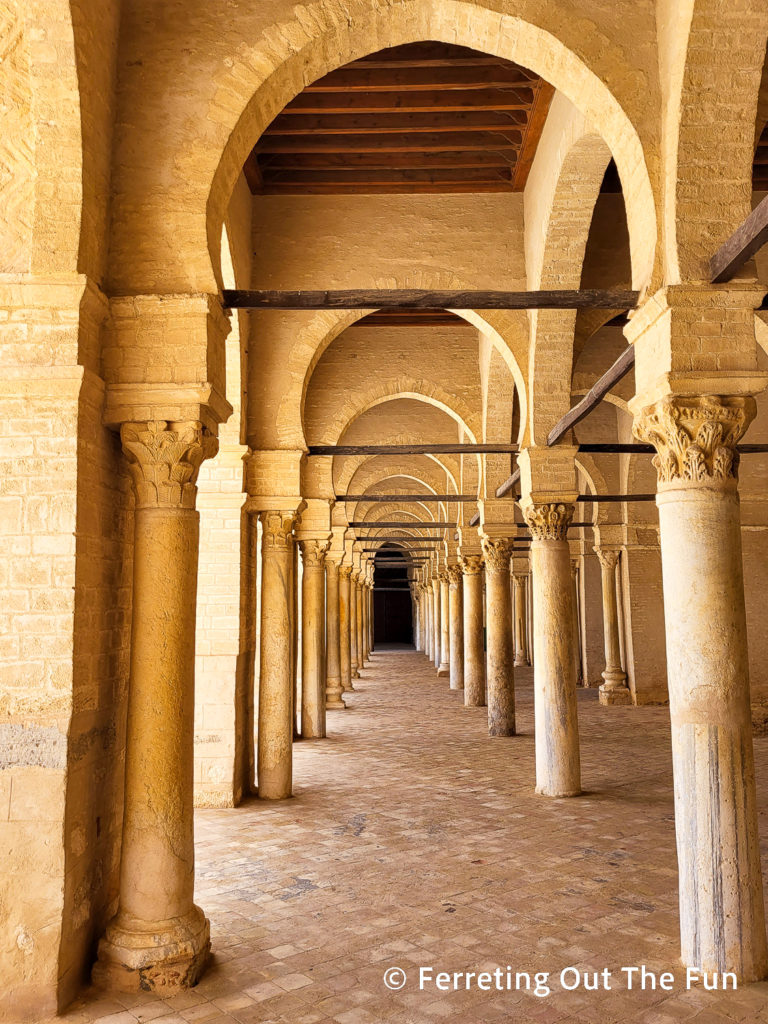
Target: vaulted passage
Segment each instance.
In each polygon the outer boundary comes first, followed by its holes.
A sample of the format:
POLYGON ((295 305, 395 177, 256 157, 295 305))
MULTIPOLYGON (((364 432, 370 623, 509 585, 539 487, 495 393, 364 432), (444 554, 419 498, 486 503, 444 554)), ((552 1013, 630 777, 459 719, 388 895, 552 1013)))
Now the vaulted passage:
MULTIPOLYGON (((522 992, 418 990, 418 968, 448 971, 550 971, 554 977, 567 965, 608 967, 615 979, 613 991, 588 994, 589 1019, 611 1021, 652 1010, 660 1020, 686 1019, 721 1004, 723 993, 686 992, 676 948, 675 844, 668 730, 655 709, 621 709, 607 719, 591 691, 581 692, 582 766, 590 786, 580 799, 566 804, 545 802, 533 795, 534 755, 532 671, 517 676, 518 742, 501 746, 485 733, 485 709, 469 708, 434 675, 422 653, 375 652, 330 740, 298 743, 294 767, 294 800, 268 805, 251 800, 238 811, 197 811, 197 893, 208 913, 220 953, 216 965, 192 992, 167 1002, 164 1013, 221 1024, 262 1021, 356 1021, 456 1019, 466 1021, 549 1019, 584 1021, 572 992, 563 992, 556 979, 546 999, 522 992), (620 968, 641 963, 654 972, 677 971, 678 979, 672 992, 628 993, 620 968), (400 994, 387 994, 381 979, 388 966, 404 968, 409 980, 400 994)), ((72 1019, 84 1024, 130 1008, 120 1024, 164 1014, 156 993, 77 1002, 72 1019)), ((751 1019, 762 987, 729 994, 728 1019, 751 1019)), ((755 742, 762 812, 768 812, 768 738, 755 742)))

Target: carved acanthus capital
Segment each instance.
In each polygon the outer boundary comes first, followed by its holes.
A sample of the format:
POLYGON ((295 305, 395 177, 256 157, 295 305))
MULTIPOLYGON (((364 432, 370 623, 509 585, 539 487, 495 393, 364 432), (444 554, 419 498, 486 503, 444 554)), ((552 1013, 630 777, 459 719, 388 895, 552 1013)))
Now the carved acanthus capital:
POLYGON ((619 551, 615 549, 595 546, 593 549, 598 558, 602 568, 608 571, 614 571, 618 561, 619 555, 619 551))
POLYGON ((679 481, 708 485, 735 481, 738 474, 739 454, 736 447, 756 413, 756 403, 752 396, 705 396, 669 396, 643 409, 634 421, 633 432, 639 440, 653 445, 657 452, 652 461, 657 470, 659 487, 679 481))
POLYGON ((483 572, 484 564, 482 555, 479 554, 461 555, 461 564, 462 572, 466 575, 477 575, 483 572))
POLYGON ((217 439, 200 421, 147 421, 126 423, 121 426, 121 440, 133 484, 137 508, 179 508, 194 509, 197 494, 196 481, 201 464, 205 459, 213 457, 219 448, 217 439))
POLYGON ((452 565, 447 568, 446 572, 448 579, 449 589, 454 590, 458 589, 462 579, 462 569, 460 565, 452 565))
POLYGON ((322 569, 325 564, 326 555, 330 545, 330 540, 316 539, 301 539, 299 541, 304 569, 322 569))
POLYGON ((345 566, 341 565, 339 569, 339 576, 341 580, 347 580, 351 578, 352 572, 352 566, 345 566))
POLYGON ((269 510, 260 513, 260 520, 263 532, 263 544, 265 549, 284 551, 288 549, 292 541, 292 533, 296 519, 296 513, 292 511, 269 510))
POLYGON ((481 544, 486 567, 491 572, 503 571, 509 573, 511 559, 513 551, 513 539, 484 535, 481 539, 481 544))
POLYGON ((524 510, 524 516, 534 540, 553 540, 564 541, 575 511, 574 505, 565 503, 540 503, 527 506, 524 510))
POLYGON ((527 582, 527 574, 519 573, 514 573, 512 578, 515 586, 519 589, 525 589, 527 582))

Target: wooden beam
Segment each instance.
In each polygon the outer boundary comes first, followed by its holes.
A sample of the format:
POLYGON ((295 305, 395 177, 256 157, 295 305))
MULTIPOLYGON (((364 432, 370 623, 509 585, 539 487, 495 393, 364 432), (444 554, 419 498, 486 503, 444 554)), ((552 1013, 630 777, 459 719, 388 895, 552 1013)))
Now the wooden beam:
POLYGON ((484 70, 480 71, 477 66, 461 66, 449 65, 395 68, 388 64, 378 67, 362 64, 341 67, 305 87, 304 93, 319 93, 360 91, 371 92, 398 92, 403 93, 428 90, 442 91, 522 88, 529 89, 534 85, 531 80, 522 76, 514 66, 486 65, 484 70))
POLYGON ((516 468, 514 471, 495 492, 495 497, 504 497, 512 491, 515 485, 519 481, 520 475, 520 469, 516 468))
POLYGON ((655 454, 656 450, 652 445, 640 443, 630 443, 626 444, 616 443, 579 443, 578 448, 579 452, 594 454, 655 454))
POLYGON ((494 194, 503 193, 512 194, 514 190, 510 180, 500 181, 446 182, 430 182, 406 183, 394 181, 386 184, 380 183, 361 183, 330 182, 309 184, 296 182, 274 183, 267 185, 261 190, 260 195, 398 195, 443 194, 447 195, 466 194, 494 194))
MULTIPOLYGON (((399 553, 400 549, 394 548, 385 548, 370 547, 360 549, 364 553, 369 553, 371 552, 387 554, 395 554, 399 553)), ((427 552, 433 553, 439 549, 434 546, 429 547, 411 547, 402 549, 404 555, 416 552, 422 553, 427 552)))
POLYGON ((380 539, 385 542, 401 542, 420 543, 426 541, 432 541, 443 544, 444 538, 439 536, 426 535, 412 536, 402 536, 385 534, 382 537, 369 535, 360 536, 360 535, 355 536, 354 540, 358 542, 368 542, 380 539))
MULTIPOLYGON (((424 135, 490 133, 490 141, 503 142, 505 135, 519 146, 526 131, 527 119, 523 112, 466 111, 420 113, 396 113, 321 115, 293 115, 289 118, 277 117, 261 136, 255 148, 256 153, 268 151, 265 142, 285 136, 349 136, 384 135, 402 132, 424 135)), ((462 148, 454 143, 454 148, 462 148)))
POLYGON ((516 151, 508 151, 506 155, 502 152, 463 151, 447 151, 437 154, 419 152, 394 154, 380 151, 375 153, 359 153, 350 151, 345 153, 321 154, 306 153, 298 154, 261 156, 263 173, 267 180, 279 172, 284 173, 302 170, 315 172, 336 173, 343 170, 378 172, 409 169, 436 170, 460 169, 485 170, 508 169, 515 163, 516 151))
POLYGON ((595 495, 589 494, 583 495, 579 495, 576 500, 580 503, 606 503, 637 502, 647 502, 656 500, 656 492, 649 494, 601 494, 595 495))
POLYGON ((555 444, 574 426, 587 416, 599 403, 611 389, 633 369, 635 360, 635 353, 633 345, 629 345, 613 364, 595 383, 581 401, 576 404, 555 426, 550 432, 547 438, 547 447, 555 444))
POLYGON ((224 307, 231 308, 295 310, 416 308, 489 309, 593 308, 622 309, 634 307, 639 294, 634 291, 592 290, 509 291, 456 291, 388 290, 300 291, 252 290, 223 290, 224 307))
POLYGON ((525 187, 541 135, 555 89, 548 83, 540 81, 530 111, 523 139, 523 143, 516 167, 514 181, 514 187, 516 191, 522 191, 525 187))
POLYGON ((468 110, 515 111, 528 111, 533 100, 533 90, 529 87, 522 89, 490 89, 482 91, 471 90, 451 92, 429 91, 406 93, 402 96, 396 90, 389 93, 369 93, 349 91, 342 94, 317 94, 304 91, 297 96, 282 111, 283 116, 315 114, 351 114, 390 112, 415 113, 448 112, 468 110))
POLYGON ((335 495, 336 501, 349 502, 396 502, 409 503, 432 502, 477 502, 477 495, 452 495, 427 493, 423 495, 417 494, 365 494, 335 495))
POLYGON ((378 170, 353 168, 341 166, 324 170, 274 170, 265 175, 262 193, 277 189, 300 186, 304 188, 315 187, 365 187, 388 188, 394 186, 437 186, 448 187, 460 186, 505 185, 512 188, 511 166, 457 170, 447 167, 440 169, 391 167, 378 170))
POLYGON ((444 443, 440 444, 345 445, 309 446, 309 456, 320 456, 397 455, 454 454, 494 454, 513 453, 518 451, 518 446, 511 444, 480 444, 444 443))
POLYGON ((731 280, 742 266, 768 241, 768 196, 766 196, 745 219, 737 229, 717 251, 710 261, 710 279, 712 283, 722 283, 731 280))
POLYGON ((429 529, 452 528, 458 525, 454 522, 448 521, 422 521, 424 520, 384 521, 354 520, 348 523, 349 527, 354 528, 359 528, 361 527, 375 529, 387 528, 418 529, 429 529))
POLYGON ((274 138, 264 137, 255 151, 259 154, 322 153, 379 153, 433 153, 463 151, 504 151, 517 152, 521 148, 518 140, 507 138, 508 132, 503 135, 495 135, 488 131, 450 131, 419 134, 405 126, 401 129, 389 129, 386 133, 343 135, 322 133, 318 138, 301 135, 274 138))

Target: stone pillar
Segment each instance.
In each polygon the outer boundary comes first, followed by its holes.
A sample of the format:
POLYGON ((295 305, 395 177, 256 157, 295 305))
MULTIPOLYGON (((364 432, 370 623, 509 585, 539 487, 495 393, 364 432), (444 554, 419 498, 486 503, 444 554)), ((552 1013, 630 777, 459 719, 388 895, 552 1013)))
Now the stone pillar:
POLYGON ((449 663, 450 651, 450 614, 449 583, 448 574, 444 571, 440 576, 439 582, 440 596, 440 660, 437 671, 438 677, 448 677, 450 673, 449 663))
POLYGON ((291 551, 291 570, 288 583, 291 615, 291 719, 294 739, 301 739, 300 718, 298 704, 298 667, 300 655, 299 646, 300 641, 299 632, 299 582, 300 570, 298 542, 294 536, 289 539, 291 551))
POLYGON ((339 627, 340 649, 340 669, 342 692, 353 691, 352 676, 351 645, 351 594, 350 579, 352 571, 351 566, 340 566, 339 571, 339 627))
POLYGON ((594 550, 601 565, 605 668, 601 674, 604 681, 599 690, 600 704, 607 705, 619 704, 624 705, 632 704, 631 694, 627 686, 627 677, 621 666, 621 657, 619 639, 619 625, 616 592, 616 567, 619 555, 619 551, 603 547, 595 547, 594 550))
POLYGON ((436 669, 439 669, 441 660, 441 647, 440 584, 439 577, 435 576, 430 582, 432 594, 432 660, 436 669))
POLYGON ((460 565, 454 565, 449 567, 447 571, 449 591, 449 620, 450 624, 449 637, 450 653, 449 657, 450 675, 450 689, 455 690, 462 690, 464 686, 464 632, 463 609, 463 573, 460 565))
POLYGON ((353 569, 351 573, 350 582, 350 655, 351 659, 350 663, 351 679, 360 678, 360 661, 358 645, 358 634, 357 619, 358 615, 357 600, 357 574, 353 569))
POLYGON ((325 559, 329 541, 314 539, 299 539, 303 564, 302 589, 302 672, 301 731, 303 739, 324 738, 326 734, 325 705, 326 677, 325 627, 325 559))
POLYGON ((356 618, 357 646, 358 656, 358 666, 360 671, 365 668, 366 656, 365 642, 364 638, 365 624, 363 605, 363 589, 362 576, 359 574, 355 586, 356 618))
POLYGON ((341 697, 343 690, 341 664, 340 623, 340 569, 338 560, 326 557, 326 678, 325 701, 326 709, 344 710, 346 706, 341 697))
POLYGON ((195 619, 199 530, 195 482, 202 461, 216 453, 216 440, 199 421, 176 422, 152 421, 122 424, 121 438, 135 494, 132 632, 126 744, 124 812, 118 910, 100 943, 93 979, 101 984, 127 991, 158 990, 164 995, 195 984, 203 971, 209 955, 209 923, 194 901, 193 771, 195 619))
POLYGON ((756 805, 737 472, 739 456, 735 448, 756 412, 753 397, 670 396, 635 411, 635 436, 655 446, 662 561, 679 874, 682 963, 706 971, 733 971, 743 981, 765 979, 768 967, 756 805))
POLYGON ((528 664, 527 645, 527 625, 526 596, 527 574, 514 574, 513 579, 514 594, 515 652, 514 667, 524 666, 528 664))
POLYGON ((536 624, 534 635, 534 676, 536 767, 536 793, 560 798, 580 794, 580 759, 573 649, 573 590, 570 568, 570 554, 566 535, 575 507, 567 503, 532 503, 523 510, 532 535, 530 554, 533 595, 533 613, 536 624))
POLYGON ((428 660, 432 661, 433 631, 433 621, 432 592, 430 582, 423 585, 423 595, 425 611, 425 637, 424 650, 428 660))
POLYGON ((485 707, 485 660, 483 622, 483 564, 481 555, 463 555, 461 561, 463 584, 463 636, 464 700, 465 706, 485 707))
POLYGON ((372 580, 370 580, 367 587, 368 593, 368 625, 369 647, 369 652, 373 653, 375 646, 374 619, 374 585, 372 580))
POLYGON ((512 554, 512 539, 483 534, 481 540, 486 572, 487 654, 487 696, 489 736, 515 736, 514 651, 510 581, 510 561, 512 554))
POLYGON ((573 594, 573 625, 574 635, 573 640, 574 672, 577 687, 581 685, 583 677, 581 653, 581 634, 579 614, 579 558, 571 558, 571 571, 573 594))
POLYGON ((364 631, 365 657, 368 662, 372 653, 371 630, 372 617, 371 612, 371 596, 372 590, 369 582, 366 578, 363 582, 364 631))

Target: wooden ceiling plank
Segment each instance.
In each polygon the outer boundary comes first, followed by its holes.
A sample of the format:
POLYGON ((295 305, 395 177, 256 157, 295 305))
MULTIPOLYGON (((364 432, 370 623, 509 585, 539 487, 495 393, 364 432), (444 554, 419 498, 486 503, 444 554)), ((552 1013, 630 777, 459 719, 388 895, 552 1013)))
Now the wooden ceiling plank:
POLYGON ((342 154, 328 154, 272 155, 265 158, 262 164, 263 177, 267 181, 274 170, 303 170, 343 168, 350 169, 418 168, 439 169, 479 168, 483 167, 508 168, 514 164, 514 151, 509 153, 476 151, 462 152, 450 151, 440 154, 431 154, 420 151, 408 154, 366 153, 349 152, 342 154))
POLYGON ((517 151, 520 147, 517 142, 495 135, 490 137, 481 133, 464 133, 419 136, 400 135, 393 133, 386 136, 369 137, 347 136, 315 140, 295 139, 267 140, 259 145, 258 154, 265 154, 355 152, 359 153, 392 152, 425 152, 486 151, 490 149, 497 151, 517 151))
POLYGON ((468 110, 444 113, 412 114, 405 112, 366 114, 293 115, 284 118, 281 114, 263 133, 262 138, 300 134, 327 134, 331 133, 368 134, 399 132, 403 131, 436 133, 466 130, 494 132, 498 131, 514 133, 522 140, 527 124, 527 114, 523 112, 493 112, 468 110))
POLYGON ((436 68, 376 69, 343 67, 310 84, 304 89, 305 93, 347 92, 351 90, 373 92, 402 92, 430 90, 444 91, 461 89, 480 90, 490 88, 531 88, 531 81, 522 77, 514 67, 506 68, 497 64, 496 69, 479 72, 477 68, 455 68, 449 65, 436 68))
POLYGON ((404 112, 402 113, 426 113, 450 111, 481 110, 497 111, 512 110, 528 111, 533 100, 533 90, 523 90, 531 96, 519 96, 516 91, 487 90, 476 92, 462 93, 423 92, 401 95, 397 93, 373 93, 317 94, 301 93, 283 109, 283 116, 292 116, 296 114, 404 112))

